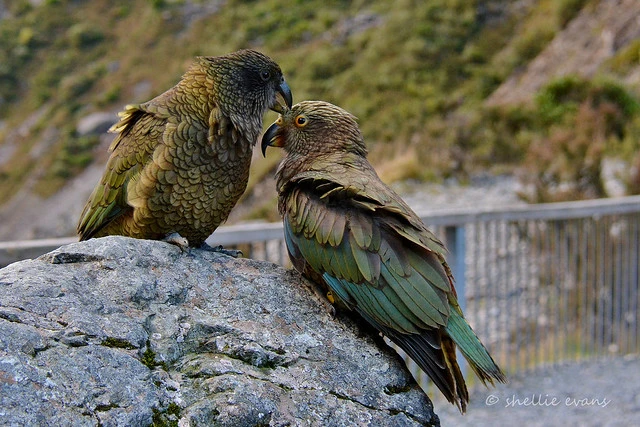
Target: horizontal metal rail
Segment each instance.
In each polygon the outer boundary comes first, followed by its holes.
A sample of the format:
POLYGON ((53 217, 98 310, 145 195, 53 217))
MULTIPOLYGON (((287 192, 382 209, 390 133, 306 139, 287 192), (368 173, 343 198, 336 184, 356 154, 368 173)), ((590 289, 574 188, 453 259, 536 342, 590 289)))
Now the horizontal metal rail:
MULTIPOLYGON (((447 209, 420 215, 423 220, 427 225, 435 227, 442 226, 459 226, 471 223, 491 221, 546 220, 558 220, 576 218, 595 217, 603 215, 622 214, 640 211, 640 195, 627 197, 568 202, 528 205, 494 208, 481 208, 447 209)), ((283 235, 282 223, 250 223, 219 227, 206 241, 211 246, 222 245, 226 246, 244 244, 254 242, 282 239, 283 235)), ((0 242, 0 267, 19 260, 36 257, 64 245, 77 241, 76 237, 64 237, 21 241, 10 241, 0 242)))
POLYGON ((420 217, 429 225, 440 226, 461 225, 470 223, 492 221, 546 220, 554 220, 571 219, 630 213, 640 212, 640 196, 630 196, 626 197, 588 200, 580 201, 527 205, 519 205, 510 207, 490 208, 471 208, 439 210, 420 217))

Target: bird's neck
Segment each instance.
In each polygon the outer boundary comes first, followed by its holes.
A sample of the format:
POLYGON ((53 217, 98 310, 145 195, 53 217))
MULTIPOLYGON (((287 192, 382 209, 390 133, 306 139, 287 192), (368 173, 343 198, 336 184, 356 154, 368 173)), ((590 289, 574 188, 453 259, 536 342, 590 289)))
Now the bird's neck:
POLYGON ((197 69, 191 69, 183 76, 181 81, 176 87, 174 96, 180 100, 180 104, 187 106, 192 117, 197 117, 206 123, 213 108, 215 108, 214 93, 214 83, 212 78, 201 71, 197 69))
POLYGON ((347 168, 354 167, 360 170, 368 170, 370 167, 365 158, 354 153, 338 151, 315 156, 306 155, 295 153, 289 153, 280 164, 276 173, 276 180, 278 191, 282 190, 284 186, 298 175, 309 171, 331 174, 339 174, 347 168))
POLYGON ((293 154, 288 154, 278 166, 275 176, 278 192, 281 192, 287 182, 288 182, 296 175, 309 169, 310 165, 306 160, 304 156, 293 154))

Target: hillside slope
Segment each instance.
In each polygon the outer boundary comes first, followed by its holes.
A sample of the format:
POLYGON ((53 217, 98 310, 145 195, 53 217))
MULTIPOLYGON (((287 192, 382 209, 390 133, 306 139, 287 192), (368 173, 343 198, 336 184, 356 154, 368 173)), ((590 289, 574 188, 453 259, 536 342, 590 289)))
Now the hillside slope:
MULTIPOLYGON (((220 55, 246 46, 261 50, 280 62, 296 99, 323 99, 340 105, 357 115, 371 150, 370 158, 385 180, 438 180, 451 176, 465 177, 481 170, 500 172, 524 171, 540 200, 550 196, 537 186, 553 187, 564 181, 581 181, 587 170, 587 190, 579 188, 563 198, 598 197, 600 163, 606 155, 632 159, 640 141, 639 102, 640 26, 638 6, 633 0, 498 0, 362 1, 345 4, 339 1, 277 2, 159 0, 109 1, 24 1, 0 2, 0 240, 73 234, 74 223, 104 164, 111 135, 102 134, 124 104, 145 101, 174 85, 195 55, 220 55), (587 135, 560 138, 580 122, 599 123, 604 120, 601 128, 588 129, 587 135), (603 134, 595 154, 581 147, 564 149, 575 141, 589 141, 603 134), (540 169, 541 146, 545 156, 564 160, 550 173, 540 169), (590 70, 567 82, 560 75, 590 70), (596 53, 565 58, 561 52, 592 52, 596 53), (577 159, 558 155, 557 151, 578 152, 577 159)), ((275 218, 272 171, 279 158, 275 151, 265 160, 256 155, 248 194, 229 219, 275 218)), ((624 176, 630 192, 640 191, 640 177, 624 176)), ((265 119, 266 124, 275 118, 272 112, 265 119)))
MULTIPOLYGON (((633 0, 621 0, 619 1, 603 1, 584 8, 548 45, 542 52, 523 69, 515 72, 488 97, 487 105, 515 104, 531 102, 539 90, 552 79, 570 75, 579 75, 591 79, 609 65, 613 65, 615 70, 616 55, 619 51, 636 50, 640 47, 640 2, 633 0)), ((622 79, 631 87, 640 88, 640 67, 630 67, 622 79)), ((617 57, 618 66, 623 67, 623 55, 617 57)))

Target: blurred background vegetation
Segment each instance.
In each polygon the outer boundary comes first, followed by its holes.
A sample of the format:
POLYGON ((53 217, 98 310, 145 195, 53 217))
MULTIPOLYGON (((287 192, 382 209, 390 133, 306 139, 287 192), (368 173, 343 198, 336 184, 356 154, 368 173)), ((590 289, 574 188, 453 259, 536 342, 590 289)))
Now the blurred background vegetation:
MULTIPOLYGON (((526 71, 563 31, 569 31, 573 21, 603 18, 600 9, 607 0, 421 0, 372 1, 300 0, 283 1, 91 0, 0 0, 0 205, 26 187, 43 198, 52 195, 82 171, 107 149, 98 135, 78 132, 78 121, 95 112, 115 113, 128 103, 144 102, 175 84, 195 55, 217 55, 248 47, 259 49, 279 62, 294 93, 294 100, 321 99, 335 103, 357 115, 371 151, 370 158, 385 180, 439 181, 453 176, 463 181, 478 171, 517 174, 529 189, 522 197, 535 202, 608 196, 602 181, 603 161, 616 158, 626 164, 622 178, 627 194, 640 193, 640 115, 638 66, 640 62, 640 38, 616 39, 606 57, 589 72, 549 73, 549 78, 517 102, 496 95, 511 80, 526 77, 526 71)), ((266 159, 256 159, 250 186, 271 177, 280 156, 273 153, 266 159)), ((586 50, 596 34, 581 34, 574 44, 586 50)), ((276 211, 264 204, 255 207, 250 215, 257 218, 276 211)), ((613 20, 630 13, 622 6, 613 20)), ((267 125, 275 115, 264 118, 267 125)))

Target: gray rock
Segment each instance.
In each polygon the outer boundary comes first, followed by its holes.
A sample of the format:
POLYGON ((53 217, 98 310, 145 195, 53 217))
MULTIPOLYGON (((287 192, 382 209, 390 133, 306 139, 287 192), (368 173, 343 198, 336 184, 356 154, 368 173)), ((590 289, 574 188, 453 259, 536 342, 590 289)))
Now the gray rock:
POLYGON ((117 115, 113 113, 101 112, 97 112, 88 115, 80 119, 77 124, 76 129, 77 133, 81 136, 92 135, 99 135, 107 132, 112 125, 118 121, 117 115))
POLYGON ((234 258, 198 250, 185 253, 165 242, 109 237, 66 245, 39 258, 15 263, 0 271, 0 425, 82 426, 205 425, 235 426, 284 425, 336 426, 349 425, 439 425, 431 403, 403 366, 399 357, 343 316, 334 317, 301 276, 270 263, 234 258))

